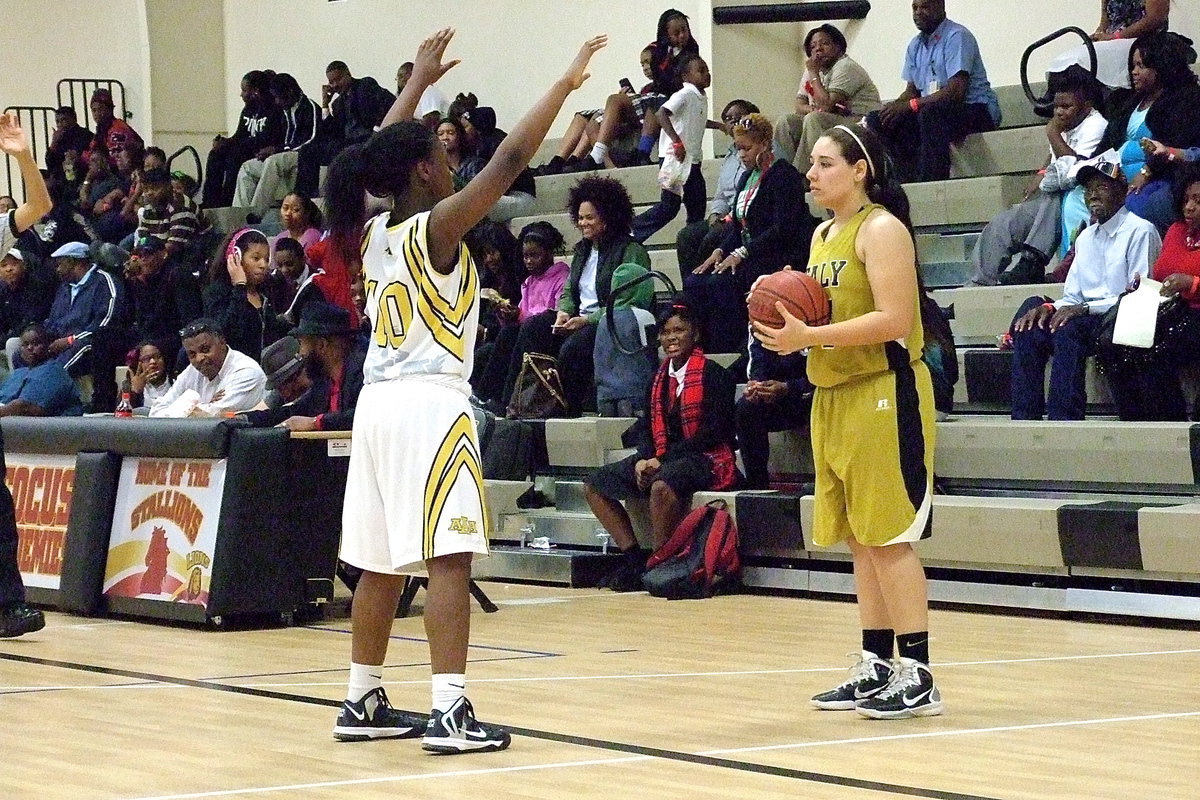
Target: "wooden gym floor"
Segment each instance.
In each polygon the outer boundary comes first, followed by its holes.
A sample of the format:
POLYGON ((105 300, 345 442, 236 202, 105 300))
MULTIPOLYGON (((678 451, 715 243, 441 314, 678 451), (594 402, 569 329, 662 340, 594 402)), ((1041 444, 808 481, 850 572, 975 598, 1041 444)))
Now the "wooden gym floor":
MULTIPOLYGON (((847 602, 750 595, 672 603, 637 594, 484 583, 502 610, 486 616, 475 607, 468 691, 483 719, 511 727, 514 745, 505 753, 439 757, 422 752, 417 741, 336 743, 329 734, 345 687, 350 622, 342 619, 291 629, 215 632, 157 624, 50 615, 45 631, 0 644, 0 798, 16 798, 435 798, 807 798, 839 800, 878 798, 1195 798, 1196 742, 1200 740, 1200 631, 935 610, 932 615, 934 668, 948 709, 940 718, 870 722, 851 713, 810 710, 807 697, 841 680, 857 635, 855 607, 847 602)), ((396 621, 384 680, 396 707, 425 711, 429 703, 427 652, 419 616, 396 621)))

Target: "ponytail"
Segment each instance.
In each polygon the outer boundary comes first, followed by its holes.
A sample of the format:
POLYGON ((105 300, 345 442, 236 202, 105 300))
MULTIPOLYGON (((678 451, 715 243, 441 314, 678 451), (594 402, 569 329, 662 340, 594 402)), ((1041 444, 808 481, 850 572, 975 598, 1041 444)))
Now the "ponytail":
POLYGON ((324 190, 326 213, 331 245, 347 263, 355 263, 359 257, 359 247, 366 216, 363 155, 364 144, 355 144, 344 149, 332 161, 327 174, 324 190))

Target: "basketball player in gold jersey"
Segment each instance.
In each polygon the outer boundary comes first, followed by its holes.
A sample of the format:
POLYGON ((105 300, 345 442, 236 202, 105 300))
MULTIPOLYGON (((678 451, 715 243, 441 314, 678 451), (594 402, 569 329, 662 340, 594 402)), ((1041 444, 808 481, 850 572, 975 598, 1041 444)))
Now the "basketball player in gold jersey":
POLYGON ((461 237, 485 215, 527 165, 569 94, 582 85, 591 56, 607 43, 602 35, 586 42, 564 74, 514 128, 479 175, 456 194, 445 151, 429 129, 412 119, 421 93, 457 62, 441 63, 454 31, 446 29, 427 39, 418 50, 411 78, 377 133, 363 145, 351 147, 335 158, 326 183, 332 243, 344 250, 361 235, 361 256, 372 335, 364 368, 365 384, 357 406, 344 509, 340 559, 364 570, 353 597, 350 685, 333 733, 344 741, 423 737, 423 748, 439 754, 501 750, 509 746, 510 735, 499 727, 478 722, 464 692, 470 618, 469 585, 473 555, 487 552, 482 470, 468 395, 479 308, 479 278, 461 237), (429 719, 392 708, 382 686, 382 667, 405 573, 423 570, 429 575, 424 618, 432 664, 432 712, 429 719), (365 223, 364 191, 392 199, 392 209, 365 223))
POLYGON ((834 215, 814 233, 808 270, 828 291, 833 312, 830 325, 810 327, 777 304, 785 324, 777 330, 754 322, 757 336, 767 348, 786 354, 809 348, 807 375, 816 388, 812 406, 811 431, 816 478, 814 541, 826 547, 845 540, 851 549, 862 630, 862 654, 845 683, 811 698, 816 709, 853 710, 868 718, 887 719, 941 714, 943 703, 928 666, 928 606, 925 574, 911 543, 930 534, 935 408, 930 375, 922 360, 923 336, 918 309, 918 280, 907 198, 888 173, 884 149, 867 129, 837 126, 816 142, 808 175, 814 198, 834 215), (893 637, 900 657, 893 661, 893 637))

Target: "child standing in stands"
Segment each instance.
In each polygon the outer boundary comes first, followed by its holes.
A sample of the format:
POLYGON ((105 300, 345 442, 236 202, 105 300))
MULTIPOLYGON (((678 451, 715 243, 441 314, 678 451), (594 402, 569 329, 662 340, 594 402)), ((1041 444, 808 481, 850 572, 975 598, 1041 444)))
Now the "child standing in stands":
POLYGON ((411 77, 377 133, 363 144, 349 147, 333 161, 326 184, 333 241, 356 237, 366 221, 365 192, 392 199, 392 210, 368 221, 362 244, 362 262, 373 334, 364 366, 364 384, 356 410, 344 509, 341 559, 363 570, 354 594, 351 666, 347 696, 333 731, 336 739, 353 741, 424 736, 423 749, 443 754, 502 750, 509 746, 510 735, 499 727, 479 723, 465 694, 465 672, 470 623, 469 591, 472 555, 488 553, 482 471, 468 388, 479 316, 479 276, 461 238, 480 221, 527 164, 568 96, 585 82, 590 57, 607 43, 604 36, 587 41, 562 77, 533 105, 476 178, 456 193, 445 150, 430 129, 412 120, 421 94, 458 61, 441 62, 454 31, 447 28, 421 43, 411 77), (432 712, 429 719, 391 708, 382 685, 382 668, 405 575, 417 568, 428 572, 428 592, 424 615, 432 668, 432 712))
POLYGON ((687 53, 679 59, 679 71, 683 84, 656 112, 661 128, 659 143, 660 166, 670 158, 682 164, 682 188, 664 186, 658 203, 634 219, 632 229, 634 240, 642 243, 677 216, 681 203, 686 207, 688 224, 703 219, 706 198, 706 186, 700 166, 704 131, 709 127, 722 129, 721 124, 707 120, 708 102, 705 91, 712 82, 707 63, 696 53, 687 53))

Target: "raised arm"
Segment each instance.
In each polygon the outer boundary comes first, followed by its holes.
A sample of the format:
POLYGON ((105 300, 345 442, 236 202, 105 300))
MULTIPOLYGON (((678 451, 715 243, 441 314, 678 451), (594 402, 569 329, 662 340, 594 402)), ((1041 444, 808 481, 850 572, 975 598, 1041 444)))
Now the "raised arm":
POLYGON ((413 119, 421 97, 427 87, 437 81, 449 70, 461 62, 457 58, 443 65, 440 60, 455 32, 454 28, 444 28, 424 40, 418 49, 411 78, 384 118, 380 127, 386 127, 397 122, 413 119))
MULTIPOLYGON (((431 258, 435 269, 444 268, 455 259, 462 236, 477 223, 507 190, 533 157, 567 97, 582 85, 589 76, 587 68, 592 56, 607 44, 607 37, 601 34, 586 41, 561 78, 555 82, 521 119, 501 144, 487 166, 460 191, 438 202, 430 215, 428 239, 431 258)), ((418 60, 406 91, 415 83, 413 90, 418 96, 429 83, 418 60)))
POLYGON ((12 156, 16 159, 25 188, 25 201, 13 212, 12 221, 16 232, 23 232, 36 223, 52 209, 52 202, 42 175, 32 154, 25 132, 21 129, 17 116, 11 113, 0 115, 0 151, 12 156))

